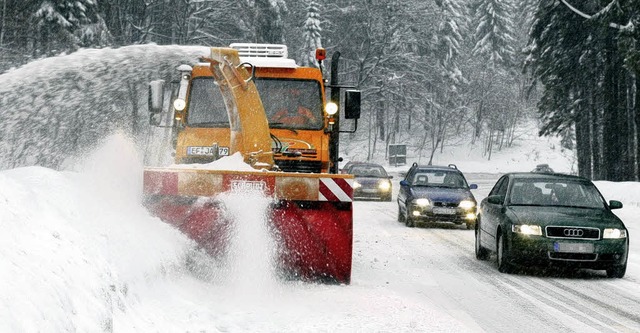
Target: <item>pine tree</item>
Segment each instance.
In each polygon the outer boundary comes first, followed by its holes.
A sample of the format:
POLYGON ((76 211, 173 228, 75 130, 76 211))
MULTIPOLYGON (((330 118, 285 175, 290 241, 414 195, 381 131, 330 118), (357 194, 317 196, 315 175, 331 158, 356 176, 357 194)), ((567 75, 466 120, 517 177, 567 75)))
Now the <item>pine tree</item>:
POLYGON ((49 55, 53 55, 58 53, 76 50, 82 44, 83 35, 83 27, 90 24, 100 23, 96 14, 97 4, 96 0, 44 0, 37 3, 32 19, 36 34, 36 53, 49 55))
POLYGON ((473 15, 472 20, 475 28, 474 35, 474 39, 475 43, 472 52, 473 56, 481 58, 482 61, 487 61, 488 66, 494 66, 498 64, 505 64, 509 66, 513 65, 513 60, 515 52, 513 47, 515 39, 512 35, 514 28, 512 17, 514 10, 510 0, 477 0, 472 6, 473 15))
POLYGON ((315 0, 310 1, 307 11, 307 14, 303 29, 303 36, 304 44, 301 51, 301 66, 311 66, 315 64, 315 50, 322 47, 321 34, 319 7, 315 0))

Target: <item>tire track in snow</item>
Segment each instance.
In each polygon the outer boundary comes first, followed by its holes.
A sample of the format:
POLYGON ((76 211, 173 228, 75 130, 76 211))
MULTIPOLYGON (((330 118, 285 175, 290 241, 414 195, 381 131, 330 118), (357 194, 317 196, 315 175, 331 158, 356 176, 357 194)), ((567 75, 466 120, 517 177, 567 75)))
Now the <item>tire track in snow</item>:
MULTIPOLYGON (((611 305, 569 286, 570 282, 575 282, 575 279, 563 284, 556 280, 542 280, 538 278, 525 275, 505 275, 498 272, 497 279, 505 286, 515 285, 521 290, 528 290, 527 295, 551 308, 560 307, 571 313, 573 318, 582 323, 589 322, 589 326, 598 331, 607 330, 613 332, 621 330, 633 332, 640 331, 640 317, 634 313, 622 309, 619 303, 611 305), (597 305, 596 309, 591 308, 590 305, 597 305), (622 325, 620 318, 627 323, 622 325), (526 284, 522 279, 527 278, 526 284)), ((461 249, 470 247, 464 239, 457 237, 452 239, 449 235, 445 236, 441 232, 435 235, 443 241, 461 249)), ((478 265, 480 261, 466 257, 460 259, 466 263, 463 267, 478 265)), ((490 270, 497 272, 497 267, 492 263, 490 270)), ((490 274, 487 265, 480 270, 490 274)), ((640 305, 638 301, 634 300, 634 305, 640 305)), ((607 299, 615 300, 616 296, 607 299)), ((595 286, 602 289, 601 285, 595 286)), ((606 292, 601 294, 606 295, 606 292)))

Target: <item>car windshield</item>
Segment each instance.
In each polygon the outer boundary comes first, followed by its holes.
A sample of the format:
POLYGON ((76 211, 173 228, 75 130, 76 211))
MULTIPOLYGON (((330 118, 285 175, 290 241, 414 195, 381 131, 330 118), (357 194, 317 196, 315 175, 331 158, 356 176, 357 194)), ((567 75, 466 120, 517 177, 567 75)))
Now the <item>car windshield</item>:
POLYGON ((595 186, 591 183, 559 179, 540 180, 530 179, 518 179, 513 182, 510 194, 510 204, 516 205, 555 206, 590 208, 604 209, 605 205, 603 199, 595 186))
POLYGON ((386 172, 383 167, 379 166, 371 165, 355 165, 350 168, 350 173, 356 176, 363 177, 387 177, 386 172))
POLYGON ((458 188, 467 188, 468 186, 464 178, 459 172, 434 170, 421 170, 416 173, 413 176, 410 183, 414 186, 430 186, 435 187, 458 188))

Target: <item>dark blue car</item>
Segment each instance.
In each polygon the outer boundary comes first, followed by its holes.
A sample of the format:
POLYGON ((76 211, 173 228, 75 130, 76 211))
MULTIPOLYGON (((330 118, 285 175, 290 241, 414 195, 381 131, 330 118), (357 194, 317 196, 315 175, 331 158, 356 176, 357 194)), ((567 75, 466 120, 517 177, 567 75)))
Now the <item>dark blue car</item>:
POLYGON ((369 199, 385 201, 392 201, 392 185, 390 179, 394 178, 388 175, 385 169, 381 165, 373 163, 354 163, 345 169, 345 173, 352 174, 354 175, 353 194, 354 199, 369 199))
POLYGON ((397 199, 398 205, 398 221, 405 222, 408 227, 414 227, 417 222, 447 222, 466 225, 467 229, 474 229, 476 221, 476 210, 477 202, 470 190, 478 188, 476 184, 469 185, 461 171, 452 164, 448 166, 421 166, 414 163, 405 176, 404 180, 400 181, 400 187, 397 199))

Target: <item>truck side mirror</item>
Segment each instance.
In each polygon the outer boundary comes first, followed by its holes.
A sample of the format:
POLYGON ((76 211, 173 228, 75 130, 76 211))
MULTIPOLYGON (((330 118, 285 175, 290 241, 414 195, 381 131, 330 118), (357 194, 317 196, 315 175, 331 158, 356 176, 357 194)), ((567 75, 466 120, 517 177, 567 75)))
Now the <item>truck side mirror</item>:
POLYGON ((148 101, 149 113, 161 113, 163 110, 164 91, 164 87, 165 81, 163 80, 156 80, 149 83, 148 101))
POLYGON ((358 90, 345 90, 345 119, 359 119, 361 110, 361 92, 358 90))

